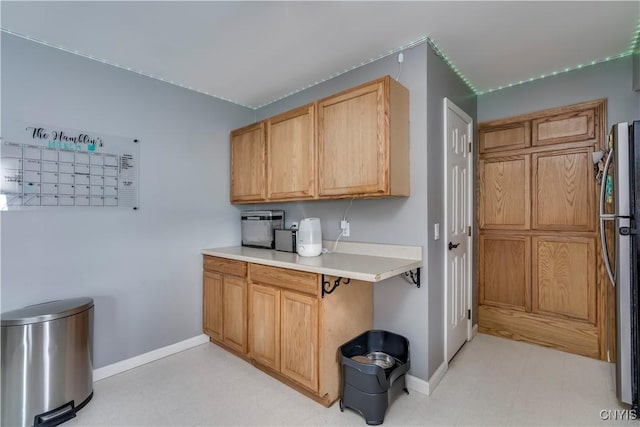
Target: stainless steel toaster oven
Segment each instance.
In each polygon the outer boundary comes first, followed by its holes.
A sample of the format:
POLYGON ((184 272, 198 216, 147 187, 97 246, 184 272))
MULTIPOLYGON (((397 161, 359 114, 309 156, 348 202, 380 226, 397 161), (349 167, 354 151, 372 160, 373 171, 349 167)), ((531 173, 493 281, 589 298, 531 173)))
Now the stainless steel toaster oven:
POLYGON ((275 246, 275 230, 284 228, 284 210, 263 210, 261 211, 245 211, 241 213, 241 226, 242 246, 273 249, 275 246))

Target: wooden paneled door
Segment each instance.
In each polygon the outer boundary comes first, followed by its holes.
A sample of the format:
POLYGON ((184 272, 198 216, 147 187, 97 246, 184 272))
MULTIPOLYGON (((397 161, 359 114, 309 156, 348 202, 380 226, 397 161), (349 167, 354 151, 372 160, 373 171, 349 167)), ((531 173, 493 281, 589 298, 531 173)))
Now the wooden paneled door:
POLYGON ((606 337, 604 333, 606 284, 599 251, 597 227, 596 184, 591 154, 605 146, 606 100, 598 100, 480 124, 479 129, 478 208, 479 244, 478 267, 479 293, 479 331, 531 342, 603 360, 606 356, 606 337))
POLYGON ((280 290, 276 288, 259 285, 252 283, 249 286, 249 304, 248 347, 249 357, 270 368, 276 371, 280 371, 280 290))
POLYGON ((231 132, 230 147, 230 168, 231 172, 230 181, 230 202, 250 202, 266 200, 265 184, 266 176, 266 151, 265 126, 262 121, 231 132))
POLYGON ((296 382, 314 391, 318 391, 318 375, 316 358, 318 346, 318 300, 314 297, 288 291, 282 291, 281 296, 281 373, 296 382))
POLYGON ((213 339, 218 341, 222 341, 222 335, 223 319, 222 315, 223 299, 223 280, 222 275, 204 270, 203 277, 203 331, 213 339))
POLYGON ((388 169, 385 125, 388 115, 384 108, 385 85, 383 81, 379 80, 318 102, 319 152, 319 192, 320 196, 343 194, 376 193, 385 191, 388 178, 388 169))
POLYGON ((230 348, 241 353, 246 353, 247 349, 247 326, 246 322, 247 304, 246 294, 247 292, 247 280, 244 278, 229 276, 223 276, 223 342, 230 348))

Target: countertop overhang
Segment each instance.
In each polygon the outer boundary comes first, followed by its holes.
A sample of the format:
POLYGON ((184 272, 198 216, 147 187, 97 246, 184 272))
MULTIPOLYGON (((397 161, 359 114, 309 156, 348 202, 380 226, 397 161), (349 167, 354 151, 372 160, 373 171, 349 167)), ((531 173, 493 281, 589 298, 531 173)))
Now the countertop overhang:
MULTIPOLYGON (((403 273, 422 267, 422 247, 348 242, 341 242, 337 251, 326 253, 316 257, 302 257, 294 253, 280 251, 239 246, 205 249, 201 250, 203 255, 207 255, 265 265, 370 282, 378 282, 403 273)), ((325 246, 331 247, 329 242, 325 242, 325 246)))

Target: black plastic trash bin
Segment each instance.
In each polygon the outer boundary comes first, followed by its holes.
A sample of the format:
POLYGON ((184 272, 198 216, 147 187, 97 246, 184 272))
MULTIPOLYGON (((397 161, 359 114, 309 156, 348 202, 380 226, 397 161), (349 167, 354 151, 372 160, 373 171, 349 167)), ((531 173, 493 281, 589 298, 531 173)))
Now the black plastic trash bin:
POLYGON ((345 407, 353 409, 362 415, 368 425, 378 425, 383 423, 387 408, 397 391, 402 390, 407 393, 405 374, 410 369, 409 342, 405 337, 391 332, 380 330, 370 330, 341 345, 340 349, 342 372, 342 395, 340 401, 340 408, 342 412, 345 407))

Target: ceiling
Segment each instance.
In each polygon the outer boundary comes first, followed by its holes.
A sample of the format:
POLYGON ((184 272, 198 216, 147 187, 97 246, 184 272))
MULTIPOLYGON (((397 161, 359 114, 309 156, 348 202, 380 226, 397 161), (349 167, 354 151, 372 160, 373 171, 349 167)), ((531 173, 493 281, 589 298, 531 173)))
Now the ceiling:
POLYGON ((307 1, 293 2, 247 1, 215 2, 47 1, 1 1, 0 27, 5 31, 246 106, 256 108, 378 58, 424 42, 427 36, 478 94, 629 54, 640 33, 640 1, 578 1, 489 2, 483 1, 365 2, 319 2, 307 1))

